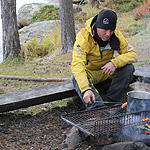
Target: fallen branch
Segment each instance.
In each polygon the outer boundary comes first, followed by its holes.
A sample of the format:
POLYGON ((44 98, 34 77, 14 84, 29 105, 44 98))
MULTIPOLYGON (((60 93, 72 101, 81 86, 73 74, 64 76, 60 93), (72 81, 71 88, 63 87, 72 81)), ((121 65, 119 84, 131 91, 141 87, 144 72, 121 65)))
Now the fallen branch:
POLYGON ((70 78, 45 78, 35 77, 37 78, 33 77, 29 77, 17 76, 12 76, 0 75, 0 79, 6 79, 17 80, 32 81, 47 82, 61 82, 70 80, 70 78))

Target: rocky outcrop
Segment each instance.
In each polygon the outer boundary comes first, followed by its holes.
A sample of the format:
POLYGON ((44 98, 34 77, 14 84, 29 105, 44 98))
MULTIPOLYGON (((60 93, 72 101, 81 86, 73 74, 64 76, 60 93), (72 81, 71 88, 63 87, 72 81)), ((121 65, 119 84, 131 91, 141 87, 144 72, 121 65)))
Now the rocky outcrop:
POLYGON ((131 141, 132 142, 122 142, 109 145, 104 146, 102 149, 103 150, 150 150, 150 147, 146 146, 144 143, 131 141))
MULTIPOLYGON (((59 30, 61 26, 60 24, 60 20, 51 20, 47 21, 37 22, 24 27, 18 31, 20 32, 19 33, 21 45, 22 45, 28 42, 32 39, 36 37, 39 41, 43 41, 41 40, 46 36, 51 34, 51 32, 55 32, 56 27, 58 32, 58 30, 59 30)), ((80 29, 79 27, 75 27, 76 34, 77 33, 81 30, 80 29)))
MULTIPOLYGON (((96 138, 93 137, 85 134, 81 131, 75 127, 72 127, 69 132, 68 130, 66 134, 66 139, 62 142, 61 147, 62 145, 62 150, 69 150, 71 149, 78 150, 76 149, 80 150, 84 149, 89 150, 150 150, 150 148, 149 135, 145 135, 147 136, 147 139, 144 138, 139 140, 135 139, 133 140, 129 138, 122 137, 117 134, 114 134, 114 137, 113 134, 108 137, 107 136, 107 141, 108 139, 110 143, 104 144, 101 145, 101 144, 97 142, 96 138), (109 137, 112 136, 112 139, 109 137)), ((98 139, 98 141, 102 141, 104 140, 98 139)), ((102 139, 104 138, 102 137, 101 137, 102 139)))
MULTIPOLYGON (((40 9, 44 7, 46 5, 53 5, 55 7, 59 7, 59 0, 51 1, 51 0, 47 3, 34 3, 26 4, 22 5, 18 11, 17 19, 18 25, 18 29, 20 29, 24 27, 25 26, 29 25, 30 21, 31 20, 33 15, 40 11, 40 9)), ((82 11, 82 7, 78 5, 73 4, 75 5, 73 5, 74 13, 80 12, 82 11)))
POLYGON ((60 21, 58 20, 48 20, 50 21, 45 21, 34 23, 24 27, 23 28, 19 30, 19 37, 20 35, 21 44, 25 44, 26 43, 35 37, 37 37, 41 42, 43 38, 43 37, 50 34, 54 28, 58 26, 59 29, 60 21))
POLYGON ((21 9, 18 10, 18 14, 17 18, 18 22, 18 27, 19 29, 23 27, 24 26, 28 25, 29 24, 31 19, 32 19, 33 14, 37 14, 35 13, 40 12, 38 11, 46 5, 47 4, 41 3, 33 3, 29 4, 26 4, 19 8, 21 9))
MULTIPOLYGON (((55 0, 55 2, 50 0, 47 4, 40 3, 36 3, 26 4, 21 7, 20 8, 18 12, 18 17, 17 15, 18 21, 19 34, 20 38, 21 44, 25 44, 26 43, 32 39, 36 37, 40 40, 38 41, 42 41, 43 37, 50 34, 55 27, 61 28, 60 27, 60 20, 52 20, 39 22, 31 24, 29 24, 33 14, 36 14, 42 8, 46 5, 53 5, 55 7, 59 7, 59 0, 55 0)), ((78 12, 82 11, 81 7, 77 5, 73 5, 74 7, 74 12, 78 12)), ((76 33, 78 33, 80 29, 81 28, 76 27, 76 33)))

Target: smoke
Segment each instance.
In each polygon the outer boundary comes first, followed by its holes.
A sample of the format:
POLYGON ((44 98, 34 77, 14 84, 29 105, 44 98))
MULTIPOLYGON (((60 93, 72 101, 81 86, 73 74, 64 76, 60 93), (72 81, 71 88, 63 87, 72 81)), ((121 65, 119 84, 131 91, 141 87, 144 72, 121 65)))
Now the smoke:
POLYGON ((150 124, 149 119, 146 120, 145 118, 150 118, 150 94, 149 92, 141 91, 132 91, 128 93, 128 101, 127 110, 125 116, 122 117, 122 126, 126 127, 122 130, 121 131, 121 135, 122 135, 131 139, 131 140, 140 141, 139 135, 140 137, 142 134, 142 142, 144 142, 144 134, 147 139, 147 136, 145 135, 149 134, 150 126, 150 124))
POLYGON ((141 83, 141 81, 138 81, 132 84, 132 85, 134 89, 134 90, 139 91, 143 91, 150 92, 150 84, 149 83, 145 83, 143 79, 141 83))
POLYGON ((146 134, 147 132, 147 131, 144 125, 143 124, 143 118, 145 118, 146 114, 146 112, 142 112, 138 113, 130 114, 125 115, 122 119, 123 119, 123 125, 121 125, 125 127, 122 131, 121 129, 121 133, 122 135, 130 138, 133 139, 140 135, 141 134, 146 134))
POLYGON ((136 83, 135 81, 133 84, 135 90, 140 90, 149 92, 150 90, 150 72, 149 74, 150 70, 150 69, 142 67, 135 67, 137 76, 135 78, 136 83))

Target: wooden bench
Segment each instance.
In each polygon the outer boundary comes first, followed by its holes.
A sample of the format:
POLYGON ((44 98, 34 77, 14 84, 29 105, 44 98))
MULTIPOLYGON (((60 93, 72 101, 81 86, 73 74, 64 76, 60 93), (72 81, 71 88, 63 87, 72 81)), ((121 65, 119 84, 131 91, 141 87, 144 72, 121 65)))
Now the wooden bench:
MULTIPOLYGON (((14 110, 31 106, 45 103, 63 99, 76 96, 77 94, 75 90, 71 81, 66 81, 64 82, 59 82, 55 83, 40 87, 33 88, 25 90, 18 91, 10 93, 0 95, 0 113, 8 111, 14 110)), ((134 81, 135 83, 138 79, 141 83, 142 82, 150 83, 150 68, 136 67, 136 69, 134 75, 134 81)))

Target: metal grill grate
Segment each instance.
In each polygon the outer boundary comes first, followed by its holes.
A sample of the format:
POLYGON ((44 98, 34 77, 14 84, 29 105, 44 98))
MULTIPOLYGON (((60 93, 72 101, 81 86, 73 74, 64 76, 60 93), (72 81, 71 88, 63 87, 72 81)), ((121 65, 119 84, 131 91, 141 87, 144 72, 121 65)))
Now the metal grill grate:
MULTIPOLYGON (((118 115, 114 115, 107 118, 104 118, 95 122, 94 131, 94 136, 98 137, 102 135, 103 135, 116 131, 126 128, 134 126, 138 126, 136 127, 142 126, 142 119, 149 115, 150 113, 150 111, 140 111, 142 112, 131 113, 129 114, 125 113, 118 115)), ((143 127, 144 129, 144 126, 143 127)))
POLYGON ((72 125, 76 127, 82 131, 90 135, 92 135, 98 137, 99 137, 106 134, 123 129, 123 128, 132 127, 130 126, 141 124, 142 119, 149 114, 150 114, 150 111, 145 111, 129 114, 126 113, 126 109, 121 109, 121 105, 117 105, 117 106, 108 107, 100 109, 96 109, 84 111, 77 112, 73 113, 65 114, 61 116, 63 120, 72 125))

